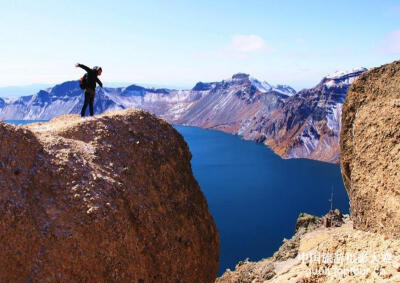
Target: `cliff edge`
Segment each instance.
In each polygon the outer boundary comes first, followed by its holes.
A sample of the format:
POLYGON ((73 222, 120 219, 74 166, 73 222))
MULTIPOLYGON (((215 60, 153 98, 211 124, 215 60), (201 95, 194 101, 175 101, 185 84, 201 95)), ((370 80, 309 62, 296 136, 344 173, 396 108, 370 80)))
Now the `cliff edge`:
POLYGON ((350 201, 351 215, 355 228, 367 231, 378 232, 389 236, 400 237, 400 153, 400 62, 398 61, 371 70, 360 76, 350 88, 342 111, 342 127, 340 136, 341 166, 343 178, 350 201))
POLYGON ((171 125, 146 112, 137 110, 127 110, 103 114, 96 119, 90 118, 82 119, 77 115, 65 115, 45 123, 37 123, 26 126, 15 126, 0 122, 0 248, 2 255, 0 262, 0 281, 89 281, 98 282, 111 281, 134 282, 212 282, 216 277, 219 258, 219 242, 217 230, 209 211, 205 198, 193 176, 190 163, 191 155, 183 138, 171 125))
POLYGON ((227 270, 221 277, 217 279, 215 283, 270 282, 281 283, 285 282, 302 283, 326 283, 349 282, 400 282, 400 239, 394 239, 375 233, 353 229, 353 223, 348 217, 344 217, 344 224, 339 227, 325 227, 318 224, 320 218, 308 216, 310 221, 303 223, 301 227, 291 239, 285 240, 280 248, 272 257, 255 262, 247 260, 238 263, 234 271, 227 270))

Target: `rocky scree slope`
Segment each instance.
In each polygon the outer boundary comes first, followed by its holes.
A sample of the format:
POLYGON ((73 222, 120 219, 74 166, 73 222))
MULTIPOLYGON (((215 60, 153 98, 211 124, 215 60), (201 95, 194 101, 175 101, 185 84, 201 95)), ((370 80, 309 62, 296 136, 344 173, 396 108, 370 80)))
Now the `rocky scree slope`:
POLYGON ((155 282, 212 282, 216 277, 219 258, 219 242, 217 230, 209 211, 205 198, 193 176, 190 163, 191 155, 183 138, 172 126, 146 112, 137 110, 126 110, 104 114, 95 119, 82 119, 77 115, 65 115, 45 123, 37 123, 26 126, 15 126, 0 122, 0 248, 2 255, 0 262, 0 281, 8 282, 29 281, 155 282))

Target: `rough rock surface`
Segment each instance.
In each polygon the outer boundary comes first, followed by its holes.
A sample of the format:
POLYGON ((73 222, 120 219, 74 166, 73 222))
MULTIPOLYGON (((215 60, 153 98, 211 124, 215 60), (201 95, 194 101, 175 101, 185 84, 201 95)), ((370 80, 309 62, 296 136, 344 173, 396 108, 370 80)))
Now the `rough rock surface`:
POLYGON ((350 199, 351 213, 355 228, 375 232, 383 233, 391 236, 400 237, 400 132, 400 62, 399 61, 370 70, 360 76, 350 89, 343 107, 342 126, 340 139, 341 155, 341 166, 344 182, 350 199))
POLYGON ((342 226, 329 228, 312 226, 305 230, 301 229, 289 240, 285 240, 279 252, 284 249, 286 257, 273 257, 261 260, 257 262, 245 261, 239 262, 234 271, 227 270, 221 277, 216 280, 217 283, 270 282, 275 282, 279 283, 286 282, 306 283, 317 282, 321 283, 354 282, 400 282, 400 239, 394 239, 376 233, 354 230, 352 222, 347 215, 342 226))
POLYGON ((77 115, 62 116, 46 123, 38 123, 27 126, 16 126, 0 123, 0 251, 0 282, 84 282, 212 282, 216 277, 219 258, 219 240, 215 224, 209 212, 205 198, 193 176, 190 163, 191 156, 183 137, 169 124, 144 111, 129 110, 103 114, 96 119, 82 119, 77 115))
POLYGON ((322 219, 324 227, 338 227, 342 226, 344 222, 342 213, 337 209, 333 210, 330 210, 327 215, 325 215, 322 219))

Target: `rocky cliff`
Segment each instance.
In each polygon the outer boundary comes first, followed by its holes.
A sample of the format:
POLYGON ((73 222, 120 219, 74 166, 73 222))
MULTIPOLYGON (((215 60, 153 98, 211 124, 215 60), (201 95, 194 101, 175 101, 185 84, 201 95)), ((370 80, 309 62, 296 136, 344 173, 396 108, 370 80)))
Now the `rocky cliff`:
POLYGON ((343 110, 341 138, 341 165, 343 178, 350 200, 351 212, 355 227, 364 230, 382 233, 392 236, 400 237, 400 153, 400 62, 399 61, 370 70, 363 74, 350 88, 343 110))
POLYGON ((190 162, 191 157, 188 147, 180 134, 165 122, 146 112, 137 109, 103 114, 96 119, 82 119, 76 115, 65 115, 45 123, 37 123, 26 126, 14 126, 0 122, 0 248, 2 252, 0 263, 0 282, 41 281, 90 282, 211 282, 216 278, 219 256, 219 243, 217 230, 204 197, 192 173, 190 162))
MULTIPOLYGON (((245 139, 263 142, 284 158, 309 158, 331 162, 338 162, 339 150, 339 136, 342 105, 349 86, 366 69, 362 68, 344 72, 340 72, 327 76, 314 88, 302 90, 298 93, 288 85, 273 86, 264 81, 260 81, 246 74, 240 73, 234 75, 229 79, 218 82, 199 82, 191 90, 177 90, 146 88, 135 85, 123 88, 110 88, 98 89, 95 105, 95 112, 100 113, 107 110, 131 108, 132 107, 147 110, 172 123, 187 125, 219 130, 243 136, 245 139)), ((64 113, 79 113, 83 100, 82 92, 76 82, 66 82, 33 95, 14 99, 0 100, 0 119, 50 119, 64 113)))
POLYGON ((353 81, 367 69, 360 68, 345 72, 338 72, 323 78, 319 84, 313 88, 309 89, 305 89, 288 98, 272 111, 266 113, 258 112, 248 126, 242 133, 246 139, 257 140, 263 142, 273 149, 277 153, 286 158, 308 158, 335 163, 339 163, 339 136, 341 124, 341 115, 343 103, 346 97, 347 91, 353 81))

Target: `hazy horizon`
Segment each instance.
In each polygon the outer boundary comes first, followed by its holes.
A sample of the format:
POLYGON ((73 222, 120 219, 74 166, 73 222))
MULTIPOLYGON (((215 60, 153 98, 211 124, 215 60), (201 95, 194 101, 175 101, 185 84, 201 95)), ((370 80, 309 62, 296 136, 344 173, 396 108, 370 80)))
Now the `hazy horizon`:
MULTIPOLYGON (((66 80, 68 81, 59 82, 52 84, 40 83, 36 83, 24 85, 0 86, 0 98, 13 98, 32 95, 37 93, 38 91, 47 89, 66 82, 69 81, 75 81, 73 80, 66 80)), ((197 81, 191 85, 183 85, 179 86, 175 85, 168 85, 153 83, 129 82, 103 82, 103 86, 107 88, 108 86, 109 88, 126 87, 132 85, 136 85, 147 88, 161 88, 183 90, 191 89, 199 82, 215 82, 218 80, 212 80, 208 81, 197 81)), ((304 89, 309 89, 314 87, 322 80, 324 76, 323 76, 313 85, 308 86, 300 88, 297 88, 290 85, 296 92, 298 92, 304 89)), ((255 78, 261 81, 265 81, 269 83, 270 82, 261 78, 255 78)), ((231 79, 232 76, 225 78, 219 81, 231 79)), ((287 85, 284 81, 277 84, 287 85)), ((250 73, 249 76, 254 77, 250 73)), ((350 70, 343 70, 346 71, 352 71, 350 70)))
MULTIPOLYGON (((20 85, 0 86, 0 97, 5 98, 14 98, 23 96, 27 96, 35 94, 41 90, 45 90, 59 84, 65 83, 63 82, 59 82, 54 84, 38 83, 28 84, 24 85, 20 85)), ((168 85, 148 84, 144 83, 126 82, 103 82, 104 87, 116 88, 117 87, 126 87, 134 84, 137 85, 150 88, 154 87, 155 88, 183 89, 187 89, 188 88, 178 86, 168 85)), ((72 79, 68 81, 73 81, 72 79)), ((193 87, 187 87, 192 88, 193 87)))
MULTIPOLYGON (((51 84, 41 83, 34 83, 32 84, 20 85, 0 86, 0 97, 7 98, 13 98, 23 96, 35 95, 38 91, 53 87, 57 85, 68 81, 64 81, 65 82, 60 82, 51 84)), ((128 82, 103 82, 104 87, 114 88, 119 87, 126 87, 132 85, 136 85, 149 88, 155 88, 180 89, 190 89, 194 87, 197 83, 201 81, 197 81, 191 85, 179 85, 181 86, 173 85, 166 85, 154 83, 128 82)), ((304 89, 311 88, 315 86, 315 85, 312 86, 304 87, 300 89, 296 89, 295 87, 291 86, 293 88, 297 91, 304 89)), ((202 81, 203 82, 214 82, 218 80, 212 80, 210 81, 202 81)), ((261 81, 267 81, 260 78, 255 78, 261 81)), ((223 80, 229 79, 232 77, 228 77, 223 80)), ((286 84, 282 82, 278 84, 286 84)), ((74 80, 67 80, 72 81, 74 80)))

